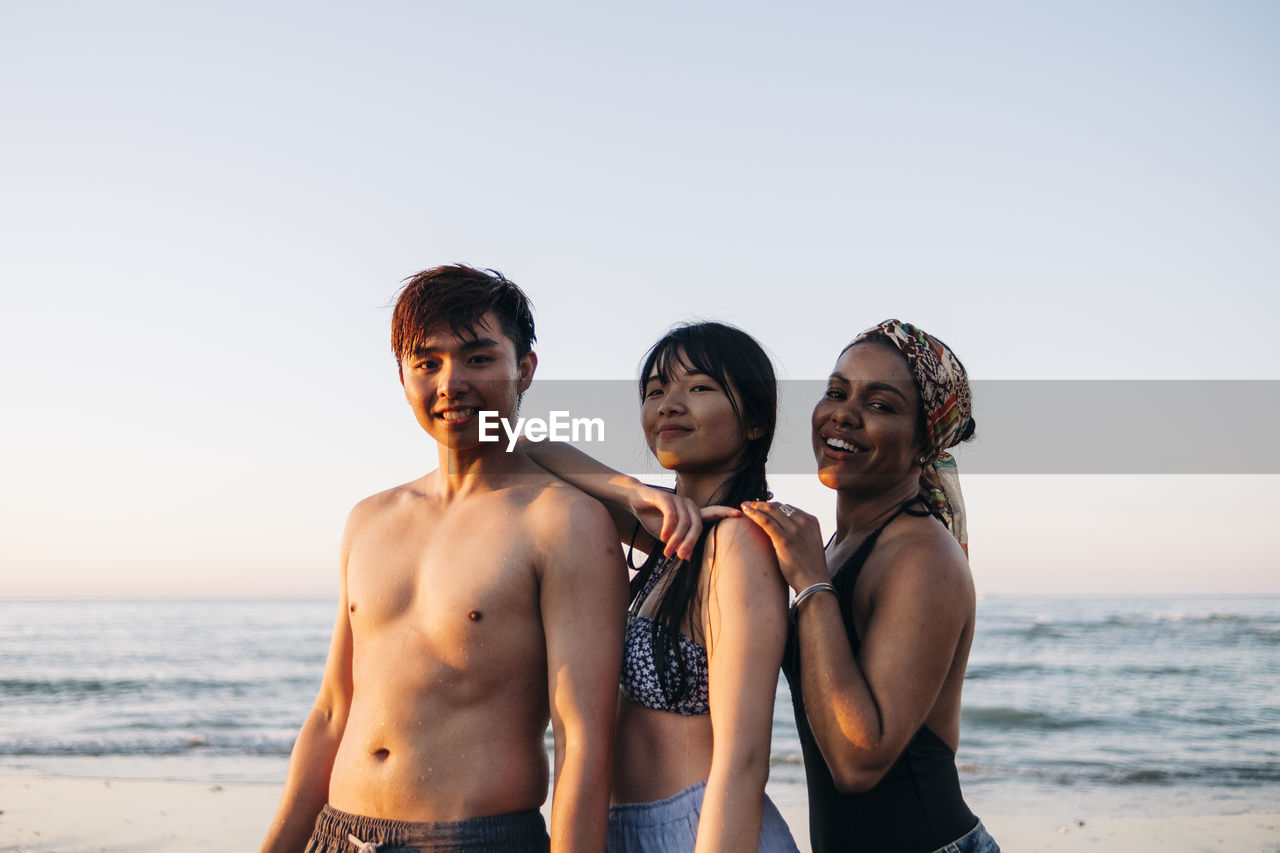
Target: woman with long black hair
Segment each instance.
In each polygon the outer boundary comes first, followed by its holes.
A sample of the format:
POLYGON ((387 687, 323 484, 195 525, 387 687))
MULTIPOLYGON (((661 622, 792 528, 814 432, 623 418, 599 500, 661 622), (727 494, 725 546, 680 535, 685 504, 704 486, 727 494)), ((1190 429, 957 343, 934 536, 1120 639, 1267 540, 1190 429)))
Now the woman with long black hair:
POLYGON ((565 445, 527 444, 531 458, 614 508, 622 542, 634 541, 650 554, 633 579, 618 713, 608 850, 614 853, 637 851, 796 851, 795 842, 775 806, 765 797, 775 691, 786 638, 786 590, 769 540, 756 525, 741 517, 710 520, 696 537, 688 536, 690 507, 733 506, 770 497, 764 470, 776 424, 777 388, 771 361, 757 342, 743 331, 720 323, 700 323, 674 328, 649 351, 639 378, 645 439, 660 464, 676 474, 675 494, 688 501, 663 502, 654 490, 602 467, 565 445), (648 520, 656 538, 639 527, 632 509, 648 520), (667 512, 664 528, 657 509, 667 512))

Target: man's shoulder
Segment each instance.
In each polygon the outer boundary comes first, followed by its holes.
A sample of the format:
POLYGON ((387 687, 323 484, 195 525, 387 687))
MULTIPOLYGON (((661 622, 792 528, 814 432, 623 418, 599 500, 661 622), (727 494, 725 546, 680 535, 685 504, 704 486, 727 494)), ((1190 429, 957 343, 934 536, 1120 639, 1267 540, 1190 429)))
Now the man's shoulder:
POLYGON ((612 518, 601 503, 568 484, 557 480, 531 495, 525 509, 527 531, 539 557, 539 571, 574 572, 589 567, 594 572, 600 562, 616 557, 621 566, 621 551, 612 518))
POLYGON ((598 501, 571 485, 552 477, 547 483, 529 486, 525 499, 531 522, 538 526, 551 525, 585 525, 589 527, 597 527, 605 531, 613 530, 612 520, 604 506, 598 501))
POLYGON ((435 474, 431 474, 416 480, 394 486, 366 497, 355 504, 349 512, 349 524, 358 524, 386 514, 405 511, 412 504, 425 497, 429 486, 429 479, 435 474))

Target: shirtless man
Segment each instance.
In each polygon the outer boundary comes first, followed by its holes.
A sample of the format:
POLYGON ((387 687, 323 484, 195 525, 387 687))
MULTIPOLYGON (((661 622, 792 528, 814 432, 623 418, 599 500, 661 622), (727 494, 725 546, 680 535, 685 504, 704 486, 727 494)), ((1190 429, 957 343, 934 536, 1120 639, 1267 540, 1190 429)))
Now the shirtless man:
POLYGON ((356 853, 383 844, 412 849, 547 851, 549 839, 539 809, 546 798, 548 770, 543 737, 549 720, 554 734, 555 780, 549 844, 552 851, 605 849, 612 737, 625 610, 626 575, 612 522, 604 507, 535 466, 518 446, 479 441, 478 412, 486 409, 514 422, 519 394, 528 388, 536 366, 532 317, 524 293, 502 276, 457 265, 426 270, 408 280, 394 310, 392 336, 402 387, 419 424, 437 443, 439 468, 428 475, 361 501, 351 512, 342 541, 339 610, 320 692, 295 744, 281 803, 262 850, 356 853))

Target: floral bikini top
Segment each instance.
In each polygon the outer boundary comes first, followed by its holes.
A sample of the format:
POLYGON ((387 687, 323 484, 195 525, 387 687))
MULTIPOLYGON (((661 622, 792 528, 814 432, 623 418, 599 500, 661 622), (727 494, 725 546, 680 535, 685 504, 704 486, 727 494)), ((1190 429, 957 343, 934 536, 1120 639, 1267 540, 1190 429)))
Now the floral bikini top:
POLYGON ((674 654, 668 654, 664 669, 667 685, 679 684, 681 658, 689 688, 685 696, 677 700, 670 699, 658 676, 654 639, 655 633, 665 636, 670 649, 670 629, 665 625, 636 613, 667 569, 678 561, 673 558, 660 561, 633 604, 628 618, 620 683, 621 693, 630 701, 643 707, 690 716, 710 714, 707 653, 705 647, 684 634, 678 634, 674 654))

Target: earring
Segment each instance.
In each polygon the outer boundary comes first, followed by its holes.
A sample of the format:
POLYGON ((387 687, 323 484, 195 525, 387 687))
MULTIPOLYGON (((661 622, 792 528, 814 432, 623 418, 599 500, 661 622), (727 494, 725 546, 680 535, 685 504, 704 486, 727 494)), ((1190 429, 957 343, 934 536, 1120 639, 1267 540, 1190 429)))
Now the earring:
POLYGON ((927 462, 927 457, 923 455, 921 455, 918 459, 919 464, 923 465, 927 462))

